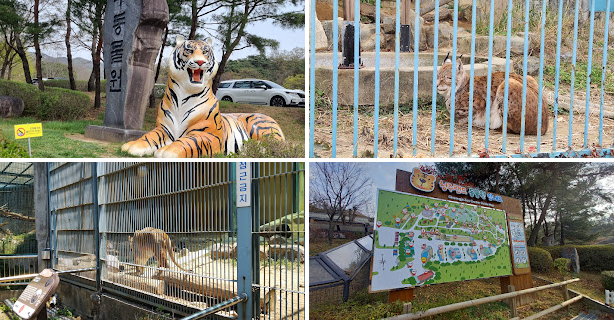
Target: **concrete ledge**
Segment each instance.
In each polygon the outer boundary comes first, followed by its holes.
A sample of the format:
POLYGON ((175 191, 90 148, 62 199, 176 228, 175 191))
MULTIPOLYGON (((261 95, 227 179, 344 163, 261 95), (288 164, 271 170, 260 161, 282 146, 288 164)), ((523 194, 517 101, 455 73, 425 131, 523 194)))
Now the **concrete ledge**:
POLYGON ((147 132, 137 130, 133 130, 102 126, 88 125, 85 130, 85 137, 87 138, 99 140, 109 142, 125 142, 138 139, 147 132))

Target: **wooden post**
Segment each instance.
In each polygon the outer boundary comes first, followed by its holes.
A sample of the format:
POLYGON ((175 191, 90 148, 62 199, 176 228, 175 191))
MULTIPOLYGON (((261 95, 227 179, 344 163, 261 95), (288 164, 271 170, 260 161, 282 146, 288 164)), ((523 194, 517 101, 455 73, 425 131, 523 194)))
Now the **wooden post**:
MULTIPOLYGON (((528 289, 533 287, 532 273, 520 275, 513 275, 502 277, 500 277, 501 293, 508 293, 508 285, 513 285, 517 291, 522 290, 528 289)), ((518 297, 517 302, 518 306, 523 306, 532 302, 536 297, 536 293, 523 295, 518 297)))
MULTIPOLYGON (((567 284, 565 284, 562 286, 562 290, 563 300, 564 302, 569 300, 569 295, 568 291, 567 284)), ((566 310, 569 311, 569 307, 567 306, 566 305, 566 310)))
MULTIPOLYGON (((515 297, 509 299, 509 304, 511 313, 510 317, 513 318, 514 318, 518 317, 517 304, 517 298, 515 297)), ((512 285, 508 285, 508 292, 510 293, 515 292, 515 287, 512 285)))
POLYGON ((400 290, 394 290, 389 292, 389 303, 392 303, 398 300, 402 301, 403 302, 408 302, 413 300, 413 289, 402 289, 400 290))

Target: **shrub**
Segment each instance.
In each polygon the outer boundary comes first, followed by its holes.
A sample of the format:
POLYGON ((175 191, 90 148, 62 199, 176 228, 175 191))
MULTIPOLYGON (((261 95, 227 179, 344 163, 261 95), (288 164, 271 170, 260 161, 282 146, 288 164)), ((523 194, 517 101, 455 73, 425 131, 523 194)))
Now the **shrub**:
MULTIPOLYGON (((251 139, 244 142, 242 150, 237 153, 232 153, 227 156, 231 158, 301 158, 305 156, 303 145, 294 145, 287 142, 279 141, 272 136, 268 136, 261 140, 255 140, 251 139)), ((221 155, 216 155, 216 157, 225 157, 221 155)))
POLYGON ((528 253, 530 261, 530 265, 532 270, 538 272, 548 272, 553 266, 553 260, 549 252, 543 249, 538 248, 534 247, 528 247, 528 253))
POLYGON ((614 289, 614 271, 603 271, 601 274, 602 278, 602 282, 605 289, 608 290, 613 291, 614 289))
POLYGON ((570 260, 566 258, 558 258, 553 261, 554 267, 561 273, 559 274, 565 275, 569 274, 569 270, 570 260))
POLYGON ((73 120, 84 116, 91 105, 91 100, 87 94, 71 90, 53 87, 46 88, 45 92, 40 92, 37 87, 29 84, 5 80, 0 79, 0 95, 6 95, 21 98, 24 102, 24 116, 34 116, 43 120, 73 120))
POLYGON ((40 103, 40 92, 36 86, 25 83, 6 80, 0 78, 0 95, 16 97, 22 99, 24 102, 24 116, 32 116, 36 114, 35 110, 37 109, 40 103))
POLYGON ((27 149, 25 149, 15 141, 5 139, 0 137, 0 158, 25 158, 29 157, 27 149))
POLYGON ((568 245, 562 246, 540 247, 540 248, 548 251, 554 259, 561 257, 561 250, 565 248, 576 248, 579 256, 580 270, 590 272, 598 272, 611 270, 613 268, 614 256, 614 244, 608 245, 568 245))
MULTIPOLYGON (((50 79, 52 80, 48 80, 44 81, 45 86, 52 87, 68 89, 70 89, 70 81, 67 79, 50 79)), ((88 81, 82 80, 75 80, 76 86, 76 90, 79 91, 84 92, 88 92, 88 81)), ((105 88, 106 84, 106 80, 102 79, 101 80, 101 88, 105 88)))

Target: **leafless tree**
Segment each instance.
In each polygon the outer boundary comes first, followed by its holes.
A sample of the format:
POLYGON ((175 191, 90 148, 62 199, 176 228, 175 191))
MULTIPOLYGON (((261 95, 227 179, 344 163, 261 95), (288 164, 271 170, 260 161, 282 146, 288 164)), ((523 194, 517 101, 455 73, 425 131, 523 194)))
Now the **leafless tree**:
POLYGON ((355 207, 360 208, 367 204, 370 200, 370 194, 371 179, 366 174, 367 170, 362 163, 332 162, 320 162, 318 163, 312 163, 315 169, 310 180, 310 194, 311 202, 324 210, 328 217, 329 222, 328 237, 328 242, 330 246, 332 242, 333 223, 334 219, 342 216, 345 210, 355 207))

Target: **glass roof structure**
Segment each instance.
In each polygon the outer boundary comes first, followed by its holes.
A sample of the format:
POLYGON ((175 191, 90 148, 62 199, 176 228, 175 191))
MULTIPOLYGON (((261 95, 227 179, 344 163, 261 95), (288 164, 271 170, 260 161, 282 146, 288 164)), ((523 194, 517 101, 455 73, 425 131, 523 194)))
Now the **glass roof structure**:
POLYGON ((358 272, 370 259, 373 253, 373 234, 372 234, 318 254, 314 257, 310 257, 309 287, 319 286, 320 287, 337 286, 341 282, 346 282, 352 279, 358 272))
POLYGON ((33 184, 34 169, 32 163, 14 162, 0 162, 0 190, 8 187, 23 186, 28 186, 33 184))

